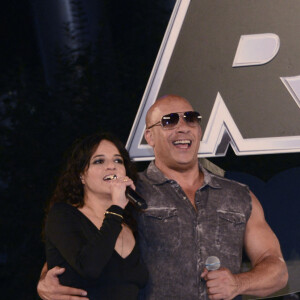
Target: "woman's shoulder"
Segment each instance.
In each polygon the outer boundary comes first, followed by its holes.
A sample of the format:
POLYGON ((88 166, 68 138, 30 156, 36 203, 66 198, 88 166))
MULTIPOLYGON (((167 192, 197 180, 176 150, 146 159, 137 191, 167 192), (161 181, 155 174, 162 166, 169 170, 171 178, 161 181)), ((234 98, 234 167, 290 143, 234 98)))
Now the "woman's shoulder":
POLYGON ((67 203, 58 202, 60 203, 58 203, 53 204, 53 205, 49 211, 46 218, 46 230, 50 228, 54 229, 52 230, 62 229, 62 227, 68 228, 70 226, 74 228, 80 224, 81 217, 79 212, 77 208, 67 203))
POLYGON ((61 210, 71 210, 76 209, 75 207, 70 204, 69 204, 65 202, 57 202, 53 204, 50 210, 50 211, 61 210))
POLYGON ((63 202, 56 202, 58 203, 54 203, 50 209, 49 212, 48 216, 57 215, 62 215, 66 216, 67 215, 71 215, 78 214, 78 209, 70 204, 63 202))

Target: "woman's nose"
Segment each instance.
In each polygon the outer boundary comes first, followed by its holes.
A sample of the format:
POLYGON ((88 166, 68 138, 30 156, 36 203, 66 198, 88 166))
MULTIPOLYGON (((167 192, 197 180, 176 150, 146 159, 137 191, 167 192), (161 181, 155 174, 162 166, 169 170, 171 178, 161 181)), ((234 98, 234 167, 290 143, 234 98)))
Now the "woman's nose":
POLYGON ((106 166, 107 169, 112 170, 116 169, 116 167, 114 163, 112 162, 108 162, 106 166))

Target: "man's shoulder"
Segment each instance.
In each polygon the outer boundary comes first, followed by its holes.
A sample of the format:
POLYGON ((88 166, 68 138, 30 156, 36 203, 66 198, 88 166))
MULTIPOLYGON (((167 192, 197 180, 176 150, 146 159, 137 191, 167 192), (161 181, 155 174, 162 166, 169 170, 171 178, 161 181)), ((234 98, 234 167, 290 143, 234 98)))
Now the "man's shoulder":
POLYGON ((216 173, 214 172, 210 169, 208 169, 200 163, 199 162, 199 166, 200 172, 201 170, 204 175, 204 181, 207 183, 212 185, 213 186, 226 187, 226 186, 230 188, 234 188, 236 187, 249 189, 247 185, 237 181, 227 178, 226 177, 226 173, 224 170, 224 174, 216 173))
POLYGON ((142 181, 146 179, 147 177, 147 169, 143 170, 145 171, 138 172, 138 181, 142 181))
POLYGON ((136 185, 137 189, 138 189, 145 186, 150 185, 151 185, 150 180, 147 175, 147 171, 145 170, 143 171, 138 173, 138 179, 136 185))
POLYGON ((164 182, 166 179, 164 175, 155 165, 154 161, 151 161, 148 166, 144 171, 138 173, 138 182, 142 183, 140 184, 146 183, 153 184, 157 183, 164 182))
POLYGON ((213 180, 217 182, 222 186, 226 186, 230 188, 236 188, 249 189, 249 187, 245 184, 222 176, 211 173, 208 171, 209 172, 212 179, 213 180))
POLYGON ((216 174, 214 175, 218 175, 224 178, 225 172, 226 171, 219 166, 213 163, 209 160, 205 158, 199 158, 198 161, 199 166, 201 166, 211 173, 216 174))
POLYGON ((199 169, 203 172, 205 177, 207 177, 207 181, 211 180, 217 183, 224 184, 231 186, 235 187, 233 186, 247 187, 245 184, 226 178, 226 171, 217 165, 213 163, 207 159, 203 158, 199 158, 198 162, 199 166, 199 169))

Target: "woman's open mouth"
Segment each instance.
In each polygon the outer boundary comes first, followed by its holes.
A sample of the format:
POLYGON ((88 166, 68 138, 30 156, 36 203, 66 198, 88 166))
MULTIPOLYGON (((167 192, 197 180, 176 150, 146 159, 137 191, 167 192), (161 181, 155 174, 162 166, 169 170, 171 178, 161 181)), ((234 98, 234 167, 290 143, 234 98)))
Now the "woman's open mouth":
POLYGON ((113 180, 117 179, 117 175, 113 174, 109 174, 111 175, 107 175, 103 177, 103 180, 106 181, 113 180))

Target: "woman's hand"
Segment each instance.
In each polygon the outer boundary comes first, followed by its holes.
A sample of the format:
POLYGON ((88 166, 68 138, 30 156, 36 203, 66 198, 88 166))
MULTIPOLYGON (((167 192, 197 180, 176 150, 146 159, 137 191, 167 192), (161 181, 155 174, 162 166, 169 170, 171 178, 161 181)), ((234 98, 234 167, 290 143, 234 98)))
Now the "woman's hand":
POLYGON ((111 189, 111 193, 112 201, 113 205, 117 205, 124 209, 127 204, 128 204, 128 200, 126 196, 126 188, 129 186, 133 189, 135 190, 135 186, 133 182, 129 177, 125 176, 126 177, 120 177, 114 180, 110 180, 111 189))

